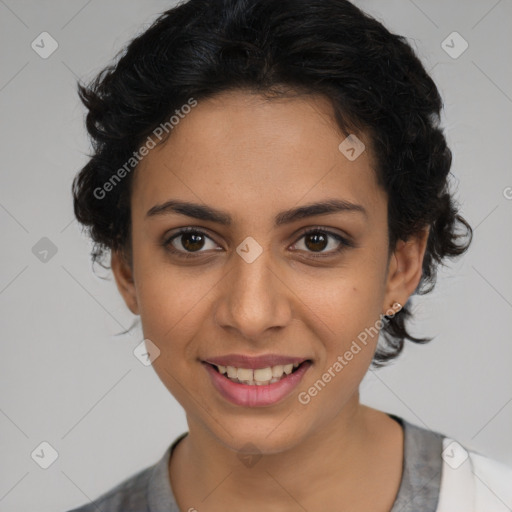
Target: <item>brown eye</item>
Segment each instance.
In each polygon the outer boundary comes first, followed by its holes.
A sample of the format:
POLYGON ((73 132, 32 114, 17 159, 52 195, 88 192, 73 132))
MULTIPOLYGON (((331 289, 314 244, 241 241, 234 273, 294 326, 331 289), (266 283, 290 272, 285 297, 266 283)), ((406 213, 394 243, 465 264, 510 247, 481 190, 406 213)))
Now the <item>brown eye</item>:
POLYGON ((307 248, 315 252, 324 250, 328 243, 328 237, 324 233, 320 232, 313 232, 305 235, 305 244, 307 248))
POLYGON ((298 242, 294 244, 293 248, 303 250, 308 253, 308 256, 314 257, 327 257, 332 256, 340 252, 349 247, 355 247, 355 244, 338 234, 321 228, 313 228, 303 233, 300 240, 305 240, 301 243, 304 245, 305 249, 298 247, 301 244, 298 242), (331 250, 324 250, 330 246, 332 246, 331 250), (334 239, 334 243, 330 241, 334 239))
POLYGON ((178 255, 188 256, 189 254, 206 252, 202 250, 209 240, 212 244, 212 247, 205 247, 208 249, 218 247, 211 238, 201 231, 196 229, 185 228, 176 233, 164 241, 164 245, 169 251, 178 255))
POLYGON ((187 251, 196 251, 200 249, 204 246, 204 237, 202 234, 192 233, 183 233, 180 238, 182 245, 187 251))

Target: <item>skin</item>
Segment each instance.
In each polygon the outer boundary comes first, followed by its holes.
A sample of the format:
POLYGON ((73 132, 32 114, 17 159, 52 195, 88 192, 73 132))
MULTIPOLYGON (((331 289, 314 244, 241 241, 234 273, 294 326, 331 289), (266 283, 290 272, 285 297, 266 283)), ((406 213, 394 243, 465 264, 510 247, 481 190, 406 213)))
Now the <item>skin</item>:
MULTIPOLYGON (((144 334, 162 351, 152 364, 160 379, 185 410, 190 434, 177 445, 169 464, 171 485, 181 510, 224 511, 228 508, 249 511, 266 510, 271 502, 273 511, 389 511, 397 495, 402 473, 403 431, 388 415, 360 404, 358 388, 371 362, 377 344, 377 335, 305 406, 298 401, 297 394, 310 388, 363 331, 373 325, 396 302, 404 305, 419 283, 428 230, 399 244, 388 254, 386 192, 377 185, 369 141, 360 133, 367 149, 354 161, 349 161, 337 147, 345 137, 335 124, 329 102, 319 95, 264 101, 260 96, 239 90, 202 101, 176 126, 167 141, 149 152, 135 172, 132 194, 132 255, 112 253, 112 268, 118 287, 132 313, 140 316, 144 334), (218 394, 200 360, 235 352, 253 355, 276 353, 313 359, 298 389, 279 403, 265 407, 241 407, 228 402, 218 394), (367 214, 343 212, 300 219, 291 224, 274 227, 274 217, 283 210, 328 199, 342 199, 365 206, 367 214), (172 213, 147 217, 148 209, 172 199, 204 204, 226 211, 234 218, 232 227, 172 213), (170 253, 162 241, 187 225, 200 229, 209 237, 195 247, 195 257, 184 259, 170 253), (329 237, 327 246, 318 248, 302 231, 318 226, 353 240, 357 247, 347 247, 335 255, 339 242, 329 237), (250 265, 235 250, 250 235, 264 250, 250 265), (248 442, 256 446, 260 459, 248 468, 237 455, 248 442), (314 259, 319 252, 329 256, 314 259)), ((171 246, 185 254, 187 237, 176 238, 171 246)))

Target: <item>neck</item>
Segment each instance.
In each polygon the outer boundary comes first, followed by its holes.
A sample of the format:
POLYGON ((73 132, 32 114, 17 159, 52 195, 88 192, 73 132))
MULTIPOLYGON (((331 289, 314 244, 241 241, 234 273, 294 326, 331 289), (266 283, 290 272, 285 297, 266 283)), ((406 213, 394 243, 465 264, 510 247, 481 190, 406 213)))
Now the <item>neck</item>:
MULTIPOLYGON (((248 504, 256 510, 265 509, 267 504, 272 502, 272 510, 297 510, 297 503, 309 510, 305 503, 314 503, 327 502, 330 488, 345 499, 352 496, 356 502, 361 492, 361 482, 368 481, 372 475, 378 478, 375 454, 382 453, 382 441, 391 424, 395 424, 394 439, 400 426, 386 415, 360 404, 358 394, 342 410, 338 415, 322 423, 323 428, 312 428, 310 433, 285 450, 274 453, 259 453, 249 457, 241 457, 240 453, 229 448, 201 424, 188 419, 190 433, 177 445, 170 462, 171 484, 179 505, 185 511, 195 506, 200 512, 201 507, 214 511, 227 506, 249 510, 248 504)), ((391 489, 387 502, 396 495, 401 475, 401 470, 391 489)), ((387 451, 385 456, 398 457, 401 466, 402 450, 394 453, 387 451)), ((401 449, 402 437, 398 440, 401 449)), ((396 442, 391 445, 396 449, 396 442)))

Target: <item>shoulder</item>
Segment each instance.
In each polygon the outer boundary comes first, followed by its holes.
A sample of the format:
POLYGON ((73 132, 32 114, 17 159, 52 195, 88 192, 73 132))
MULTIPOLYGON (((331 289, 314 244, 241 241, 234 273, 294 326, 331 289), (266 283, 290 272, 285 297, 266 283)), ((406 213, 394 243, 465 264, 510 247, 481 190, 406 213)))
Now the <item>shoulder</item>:
POLYGON ((437 512, 452 512, 473 510, 477 511, 484 510, 488 512, 510 512, 512 508, 512 468, 499 461, 467 448, 452 438, 446 437, 443 440, 443 450, 442 455, 443 463, 440 498, 437 512))
POLYGON ((99 509, 103 512, 136 512, 143 512, 147 510, 147 488, 154 466, 152 466, 144 469, 123 481, 108 491, 104 493, 92 502, 67 512, 98 512, 99 509))
POLYGON ((441 433, 412 424, 402 419, 391 415, 402 423, 405 433, 404 447, 405 451, 404 478, 402 485, 411 495, 432 498, 430 510, 437 512, 512 512, 512 467, 478 452, 441 433))
POLYGON ((154 464, 143 469, 120 483, 94 500, 87 504, 67 512, 147 512, 165 507, 170 512, 179 512, 174 497, 169 481, 168 462, 174 448, 189 432, 185 432, 178 436, 166 450, 161 458, 154 464))

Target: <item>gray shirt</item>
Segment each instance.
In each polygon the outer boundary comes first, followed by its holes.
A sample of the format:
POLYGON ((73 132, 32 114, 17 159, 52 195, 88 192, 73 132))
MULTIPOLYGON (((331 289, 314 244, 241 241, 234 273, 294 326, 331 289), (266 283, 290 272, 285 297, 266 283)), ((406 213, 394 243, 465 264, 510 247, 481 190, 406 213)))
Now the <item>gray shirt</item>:
MULTIPOLYGON (((442 469, 442 447, 443 435, 414 425, 390 413, 389 416, 400 423, 404 431, 404 453, 402 478, 396 500, 390 512, 435 512, 438 502, 442 469)), ((189 432, 185 432, 175 439, 157 463, 144 469, 123 481, 109 491, 103 494, 94 501, 79 508, 74 509, 68 512, 181 512, 177 505, 169 479, 168 462, 174 448, 189 432)))

